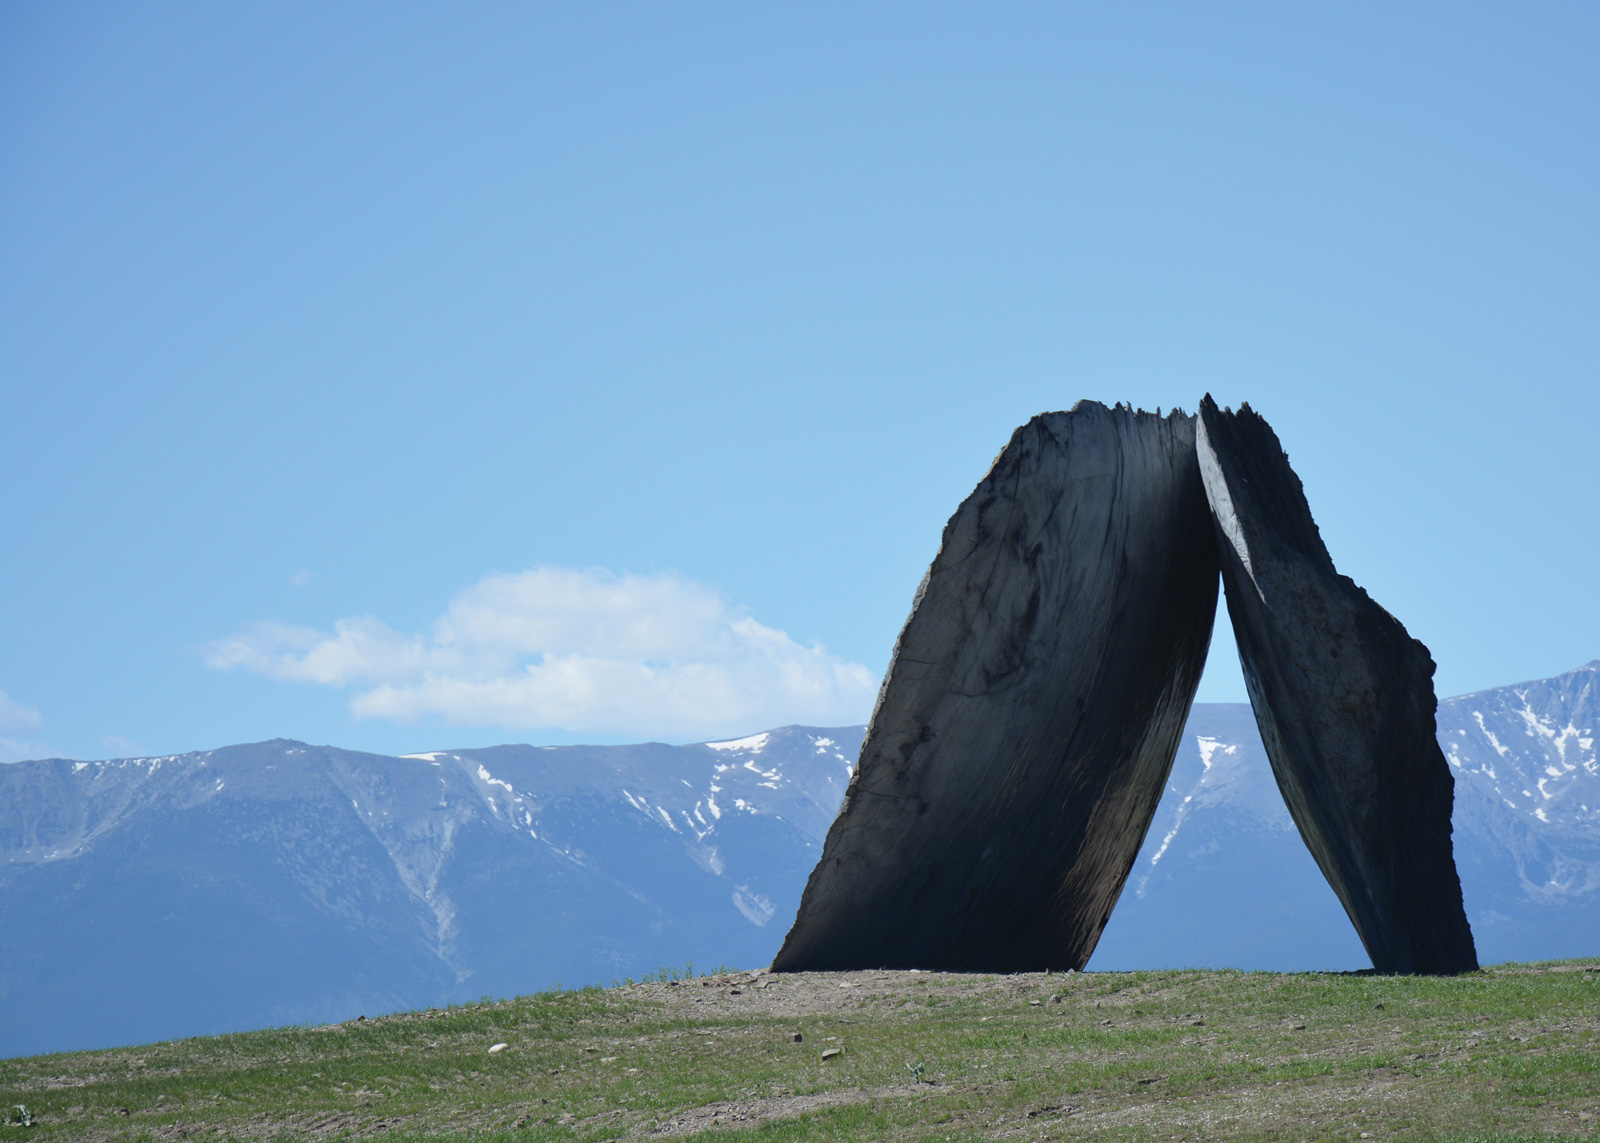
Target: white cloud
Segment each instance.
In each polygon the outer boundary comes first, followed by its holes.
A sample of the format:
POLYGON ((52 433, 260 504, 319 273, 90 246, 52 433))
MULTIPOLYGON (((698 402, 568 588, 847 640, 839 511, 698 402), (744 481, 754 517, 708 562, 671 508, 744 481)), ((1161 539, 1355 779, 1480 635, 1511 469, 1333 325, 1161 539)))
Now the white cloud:
POLYGON ((121 734, 109 734, 101 738, 101 746, 112 753, 113 757, 126 758, 148 757, 148 752, 139 744, 121 734))
POLYGON ((43 729, 43 719, 38 710, 20 703, 13 699, 3 691, 0 691, 0 732, 27 734, 43 729))
POLYGON ((50 756, 54 752, 47 746, 42 744, 20 741, 0 735, 0 764, 7 764, 50 756))
POLYGON ((41 730, 45 722, 37 709, 18 702, 0 690, 0 763, 8 763, 47 756, 52 752, 50 747, 44 743, 19 740, 8 736, 12 734, 29 734, 41 730))
POLYGON ((248 669, 277 679, 357 689, 350 706, 356 716, 408 722, 431 717, 455 724, 663 737, 712 737, 794 722, 827 725, 864 721, 871 709, 878 681, 866 667, 828 655, 820 645, 801 646, 783 632, 761 624, 704 585, 677 575, 616 575, 600 570, 541 567, 524 573, 492 575, 458 594, 426 635, 401 634, 373 617, 343 618, 328 632, 269 623, 258 624, 207 649, 211 667, 248 669))

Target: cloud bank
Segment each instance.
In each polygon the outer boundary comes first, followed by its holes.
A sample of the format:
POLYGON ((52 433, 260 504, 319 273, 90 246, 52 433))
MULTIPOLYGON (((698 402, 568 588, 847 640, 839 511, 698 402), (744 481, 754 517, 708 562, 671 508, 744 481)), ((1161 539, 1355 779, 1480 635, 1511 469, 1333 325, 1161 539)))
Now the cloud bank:
POLYGON ((263 622, 209 646, 205 661, 216 669, 240 668, 281 680, 357 690, 349 703, 355 716, 408 723, 435 718, 451 724, 657 737, 712 737, 790 723, 837 725, 865 721, 876 693, 877 679, 866 667, 831 656, 819 645, 802 646, 782 631, 764 626, 715 591, 678 575, 616 575, 600 570, 541 567, 524 573, 491 575, 456 595, 427 634, 401 634, 372 616, 341 619, 330 632, 263 622))

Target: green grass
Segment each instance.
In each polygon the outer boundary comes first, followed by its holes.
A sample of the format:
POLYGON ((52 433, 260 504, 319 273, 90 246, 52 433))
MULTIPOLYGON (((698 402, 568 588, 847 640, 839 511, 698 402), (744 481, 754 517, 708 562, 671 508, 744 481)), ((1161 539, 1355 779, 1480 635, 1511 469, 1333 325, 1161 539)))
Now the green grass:
POLYGON ((593 1140, 706 1131, 737 1140, 1343 1139, 1402 1138, 1479 1143, 1591 1136, 1600 1115, 1600 964, 1506 965, 1453 979, 1199 971, 1004 977, 890 973, 694 977, 666 969, 640 985, 558 992, 316 1028, 289 1028, 120 1049, 0 1061, 0 1115, 25 1104, 35 1124, 0 1126, 5 1140, 336 1138, 593 1140))

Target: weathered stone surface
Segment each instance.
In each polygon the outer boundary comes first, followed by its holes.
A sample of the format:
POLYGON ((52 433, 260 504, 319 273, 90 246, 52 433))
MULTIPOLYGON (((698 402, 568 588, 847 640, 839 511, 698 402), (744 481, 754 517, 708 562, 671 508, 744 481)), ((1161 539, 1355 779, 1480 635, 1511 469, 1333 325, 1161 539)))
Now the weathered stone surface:
POLYGON ((953 515, 894 652, 854 778, 773 969, 789 971, 881 967, 1003 971, 1082 968, 1116 901, 1159 799, 1202 671, 1217 600, 1215 539, 1194 450, 1194 420, 1081 402, 1070 412, 1041 415, 1018 430, 982 482, 953 515))
POLYGON ((1220 410, 1208 395, 1201 406, 1198 446, 1200 469, 1217 528, 1227 602, 1252 703, 1274 773, 1300 833, 1354 924, 1374 965, 1381 972, 1454 973, 1478 967, 1451 846, 1452 775, 1435 738, 1434 664, 1427 649, 1350 579, 1337 573, 1312 517, 1303 490, 1270 426, 1245 404, 1237 413, 1220 410))

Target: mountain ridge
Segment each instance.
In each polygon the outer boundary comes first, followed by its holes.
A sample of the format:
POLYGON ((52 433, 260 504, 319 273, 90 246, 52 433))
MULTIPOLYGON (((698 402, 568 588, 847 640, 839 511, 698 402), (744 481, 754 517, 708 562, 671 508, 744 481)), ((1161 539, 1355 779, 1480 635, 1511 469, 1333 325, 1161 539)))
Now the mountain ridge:
POLYGON ((436 1004, 641 974, 669 962, 753 962, 768 954, 768 925, 794 905, 828 815, 848 777, 849 730, 788 727, 745 739, 687 746, 503 747, 398 758, 278 739, 187 754, 96 762, 49 760, 0 767, 0 1002, 12 1016, 0 1025, 0 1054, 139 1040, 436 1004))
MULTIPOLYGON (((339 1018, 641 975, 669 963, 765 965, 781 940, 849 778, 864 728, 788 727, 713 743, 542 747, 523 744, 389 756, 277 739, 179 755, 88 762, 53 758, 0 766, 0 1056, 339 1018)), ((1288 819, 1247 704, 1196 704, 1157 813, 1089 968, 1216 966, 1271 969, 1364 968, 1367 962, 1354 932, 1288 819)), ((1448 698, 1439 703, 1439 737, 1456 779, 1456 857, 1483 962, 1593 954, 1600 945, 1600 766, 1593 749, 1600 717, 1600 659, 1562 675, 1448 698)))

